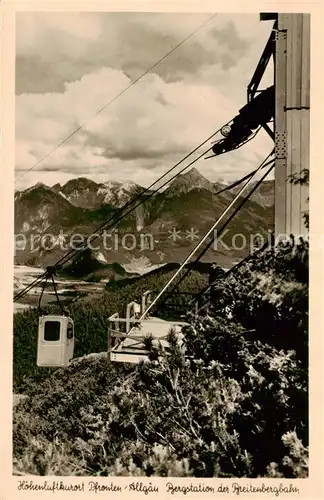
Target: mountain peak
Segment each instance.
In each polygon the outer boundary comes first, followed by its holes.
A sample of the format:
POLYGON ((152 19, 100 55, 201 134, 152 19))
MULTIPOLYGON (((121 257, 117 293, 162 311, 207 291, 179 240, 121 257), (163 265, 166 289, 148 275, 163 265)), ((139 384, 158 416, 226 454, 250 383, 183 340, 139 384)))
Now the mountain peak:
POLYGON ((175 179, 174 179, 166 190, 167 194, 173 195, 177 193, 179 194, 186 193, 194 189, 204 189, 213 192, 213 183, 204 177, 199 171, 199 170, 194 167, 189 171, 180 175, 175 179))
POLYGON ((73 205, 83 208, 97 208, 97 192, 100 186, 101 185, 92 180, 84 177, 78 177, 69 180, 62 186, 57 189, 58 192, 73 205))
POLYGON ((130 200, 141 189, 136 183, 131 181, 127 181, 124 183, 117 181, 107 181, 101 185, 97 193, 102 196, 104 203, 109 204, 120 207, 130 200))
POLYGON ((196 167, 192 167, 189 171, 181 175, 184 177, 196 180, 197 181, 208 181, 201 173, 196 167))
POLYGON ((45 184, 41 182, 37 182, 36 184, 28 188, 23 191, 19 192, 20 193, 23 195, 40 192, 49 192, 47 193, 53 192, 53 188, 52 188, 45 184))
POLYGON ((80 190, 81 189, 93 189, 98 188, 99 185, 95 182, 90 179, 83 177, 77 177, 79 178, 74 178, 68 181, 63 185, 61 189, 64 194, 70 193, 72 191, 76 189, 80 190))
POLYGON ((58 191, 40 182, 39 182, 33 186, 28 188, 21 192, 17 192, 15 196, 15 201, 16 203, 19 199, 22 203, 26 203, 25 210, 27 206, 28 210, 36 207, 40 208, 40 207, 56 205, 59 204, 63 206, 69 205, 68 201, 61 200, 61 196, 58 191))

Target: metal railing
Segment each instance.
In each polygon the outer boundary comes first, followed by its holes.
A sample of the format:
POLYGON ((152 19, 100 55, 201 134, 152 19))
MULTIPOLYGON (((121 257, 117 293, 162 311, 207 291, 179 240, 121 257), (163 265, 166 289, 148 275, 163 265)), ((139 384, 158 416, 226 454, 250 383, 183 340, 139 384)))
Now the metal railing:
MULTIPOLYGON (((117 312, 108 318, 109 323, 108 332, 108 359, 111 360, 111 352, 117 350, 123 340, 127 339, 134 340, 135 344, 128 345, 127 348, 136 348, 136 344, 137 345, 143 344, 143 340, 145 339, 145 335, 142 336, 138 335, 133 335, 131 332, 132 328, 127 332, 122 332, 120 329, 120 324, 137 324, 135 323, 144 324, 148 324, 152 325, 157 324, 161 324, 161 320, 148 319, 139 321, 137 318, 120 318, 117 312), (114 343, 115 338, 120 341, 114 346, 114 343)), ((180 326, 187 326, 188 323, 181 321, 173 321, 169 328, 180 326)), ((167 340, 167 336, 154 337, 154 335, 150 335, 151 340, 167 340)), ((144 355, 146 352, 143 348, 139 348, 144 355)))
MULTIPOLYGON (((152 318, 148 319, 147 315, 143 314, 151 304, 152 300, 153 291, 148 290, 142 294, 141 304, 135 301, 128 303, 126 309, 126 318, 120 317, 118 311, 108 318, 108 358, 111 359, 111 352, 117 350, 125 339, 135 340, 135 344, 126 346, 133 349, 142 344, 141 350, 144 354, 143 341, 146 335, 140 335, 139 331, 142 325, 150 323, 150 325, 159 324, 165 320, 161 320, 152 318)), ((170 327, 183 326, 187 325, 187 322, 179 320, 179 312, 186 313, 190 307, 190 300, 186 303, 167 302, 161 306, 166 311, 170 312, 174 311, 178 319, 172 319, 170 327)), ((169 296, 174 296, 195 297, 195 294, 191 292, 175 292, 170 292, 169 296)), ((166 340, 164 337, 150 337, 153 339, 166 340)), ((198 312, 198 301, 195 308, 198 312)), ((183 313, 180 317, 185 315, 183 313)))

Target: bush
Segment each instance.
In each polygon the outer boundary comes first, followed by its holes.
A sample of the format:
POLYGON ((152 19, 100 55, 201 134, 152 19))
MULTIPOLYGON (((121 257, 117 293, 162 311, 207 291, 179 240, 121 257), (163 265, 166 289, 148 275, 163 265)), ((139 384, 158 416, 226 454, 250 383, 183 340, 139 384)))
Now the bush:
POLYGON ((176 463, 179 475, 202 477, 256 477, 268 474, 270 465, 275 463, 276 473, 295 478, 298 468, 305 469, 300 456, 288 459, 283 437, 295 430, 305 450, 305 406, 307 402, 305 384, 293 353, 279 352, 272 348, 247 342, 234 326, 232 334, 216 322, 206 320, 192 326, 182 341, 172 334, 169 339, 170 347, 168 352, 151 349, 152 363, 137 366, 107 365, 104 360, 89 363, 85 360, 80 366, 59 371, 40 386, 16 409, 14 421, 14 451, 16 468, 24 466, 24 473, 35 473, 35 464, 39 464, 36 474, 44 474, 53 469, 63 475, 71 474, 71 467, 82 474, 99 475, 115 474, 118 462, 122 475, 167 475, 174 472, 176 463), (198 358, 200 351, 199 340, 192 346, 192 339, 207 338, 206 345, 223 331, 222 349, 210 351, 208 359, 198 358), (55 443, 64 444, 64 461, 61 456, 55 443), (157 448, 163 456, 155 456, 157 448), (70 467, 65 468, 67 457, 70 467))
POLYGON ((308 242, 302 241, 297 243, 292 239, 279 245, 274 249, 268 249, 257 259, 253 259, 247 264, 225 278, 218 281, 211 291, 211 300, 209 309, 212 314, 231 319, 237 324, 242 325, 245 329, 254 330, 253 339, 260 340, 275 346, 279 349, 291 349, 295 350, 299 359, 303 360, 305 367, 307 367, 308 359, 308 242))

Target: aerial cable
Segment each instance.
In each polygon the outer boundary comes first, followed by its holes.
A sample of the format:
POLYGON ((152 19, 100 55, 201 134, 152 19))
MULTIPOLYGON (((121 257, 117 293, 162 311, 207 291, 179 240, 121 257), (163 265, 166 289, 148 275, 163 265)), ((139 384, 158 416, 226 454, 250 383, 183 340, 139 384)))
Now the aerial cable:
MULTIPOLYGON (((240 268, 243 265, 249 260, 254 258, 266 248, 267 248, 269 244, 268 240, 262 247, 258 249, 252 254, 250 254, 243 259, 243 260, 239 262, 224 274, 224 278, 230 274, 236 269, 240 268)), ((257 183, 255 187, 247 197, 242 204, 248 199, 271 171, 274 167, 274 163, 257 183)), ((195 300, 206 293, 211 289, 214 284, 215 283, 211 283, 211 284, 201 291, 195 296, 195 300)), ((211 241, 210 243, 206 249, 207 252, 208 247, 213 243, 211 241)))
POLYGON ((76 128, 60 142, 51 150, 38 160, 30 167, 22 172, 22 173, 17 180, 19 180, 41 163, 66 143, 77 133, 86 126, 96 117, 118 99, 127 91, 136 84, 145 76, 162 62, 187 41, 206 25, 210 22, 215 18, 217 14, 214 14, 210 17, 200 25, 185 38, 175 46, 155 63, 147 69, 138 77, 122 90, 103 106, 97 110, 95 114, 89 119, 76 128))
MULTIPOLYGON (((101 235, 97 232, 107 229, 107 226, 111 221, 112 225, 109 229, 125 218, 130 213, 136 209, 140 205, 144 202, 142 196, 148 192, 164 178, 205 144, 210 141, 213 137, 219 133, 224 126, 224 125, 215 132, 189 153, 181 160, 172 167, 164 174, 160 178, 153 182, 150 186, 146 188, 133 199, 129 200, 124 206, 120 208, 119 212, 116 214, 102 225, 93 233, 87 237, 96 236, 92 241, 94 241, 101 235), (128 206, 132 206, 128 212, 124 213, 123 212, 128 206), (141 200, 135 207, 134 204, 137 200, 141 200), (115 217, 119 215, 121 216, 116 220, 115 217)), ((151 192, 145 199, 145 201, 155 195, 158 191, 164 187, 170 182, 204 156, 204 155, 213 148, 210 147, 194 160, 183 168, 167 181, 157 188, 155 192, 151 192)), ((77 248, 72 250, 58 261, 55 265, 56 266, 66 262, 71 258, 73 254, 86 249, 81 243, 77 248)), ((233 120, 230 120, 225 126, 229 124, 233 120)))
MULTIPOLYGON (((139 195, 133 199, 129 200, 120 210, 121 213, 125 208, 131 205, 143 196, 146 192, 151 191, 153 187, 178 166, 190 156, 198 150, 203 145, 211 140, 211 138, 218 134, 224 126, 226 126, 233 120, 230 120, 217 131, 208 138, 193 150, 189 153, 180 161, 170 169, 156 181, 147 188, 142 191, 139 195)), ((154 192, 147 196, 145 201, 153 196, 161 189, 192 165, 213 148, 211 147, 203 153, 196 159, 188 165, 181 170, 167 181, 154 192)), ((96 232, 89 236, 88 238, 94 235, 99 231, 103 229, 108 223, 108 222, 112 221, 114 225, 119 222, 130 213, 143 203, 142 200, 138 205, 134 206, 125 214, 121 218, 114 222, 114 218, 118 213, 102 226, 98 228, 96 232)), ((262 127, 260 127, 251 137, 241 144, 234 147, 233 150, 238 149, 243 146, 254 138, 262 127)), ((229 151, 227 151, 211 156, 213 157, 219 156, 229 151)), ((247 176, 237 182, 238 184, 242 182, 249 176, 247 176)), ((80 244, 80 251, 86 250, 80 244)), ((74 249, 71 251, 72 255, 77 249, 74 249)), ((254 175, 252 173, 248 175, 254 175)), ((93 240, 97 239, 97 235, 95 239, 93 240)), ((230 189, 229 187, 226 189, 230 189)), ((216 195, 220 193, 216 193, 216 195)), ((265 167, 266 165, 262 166, 265 167)), ((69 260, 70 258, 66 259, 69 260)))
MULTIPOLYGON (((238 206, 230 217, 229 222, 240 210, 249 199, 273 168, 274 166, 275 159, 273 159, 272 162, 267 162, 268 166, 270 163, 270 167, 267 171, 261 178, 253 187, 247 196, 241 200, 240 204, 238 206)), ((203 256, 213 243, 215 238, 212 238, 211 240, 206 247, 201 253, 197 259, 197 262, 203 256)), ((221 228, 221 232, 225 229, 228 223, 225 223, 223 227, 221 228)), ((257 168, 256 172, 259 170, 257 168)))
MULTIPOLYGON (((116 220, 110 220, 106 222, 101 226, 97 230, 93 235, 92 242, 93 242, 102 235, 98 231, 102 232, 105 229, 110 229, 121 221, 128 215, 132 212, 139 206, 144 203, 144 200, 140 200, 137 204, 130 208, 127 212, 123 214, 116 220), (111 222, 111 226, 106 227, 109 222, 111 222)), ((169 179, 158 188, 161 189, 166 186, 179 175, 195 163, 205 155, 206 151, 203 152, 203 153, 176 174, 169 179)), ((58 261, 56 265, 64 264, 66 261, 70 260, 71 256, 67 255, 58 261)), ((78 253, 84 251, 87 247, 80 245, 80 248, 74 249, 70 253, 78 253)), ((149 199, 156 194, 153 192, 148 195, 145 199, 145 201, 149 199)), ((139 196, 139 198, 143 196, 144 192, 139 196)), ((131 202, 134 203, 135 199, 131 202)))
MULTIPOLYGON (((114 220, 114 217, 111 218, 96 230, 92 235, 88 236, 88 240, 91 236, 96 235, 94 239, 95 240, 101 235, 97 233, 105 228, 110 221, 113 225, 107 229, 112 227, 125 218, 130 213, 143 203, 144 201, 142 197, 145 193, 149 191, 158 183, 170 173, 185 160, 199 149, 206 143, 210 141, 212 137, 219 133, 222 127, 215 132, 171 168, 157 180, 150 185, 149 187, 144 189, 137 197, 127 202, 119 211, 120 215, 119 219, 114 220), (132 205, 133 205, 128 212, 123 215, 123 210, 132 205), (139 199, 142 200, 138 204, 134 206, 134 202, 139 199)), ((73 254, 77 254, 88 249, 81 244, 80 244, 79 248, 72 250, 56 262, 56 264, 52 267, 56 268, 57 266, 62 265, 72 258, 73 254)), ((44 274, 36 278, 32 283, 27 286, 14 297, 14 301, 21 299, 26 293, 43 280, 46 276, 46 271, 44 274)), ((205 151, 194 160, 182 169, 158 188, 161 189, 196 162, 209 151, 213 148, 209 148, 205 151)), ((146 197, 145 201, 150 198, 156 193, 152 192, 146 197)))
POLYGON ((217 196, 224 193, 225 192, 231 190, 235 187, 239 185, 246 180, 251 177, 256 173, 256 170, 254 170, 242 178, 227 186, 223 188, 215 193, 213 193, 213 196, 217 196))
MULTIPOLYGON (((240 210, 253 193, 258 187, 262 182, 265 177, 273 167, 272 165, 270 169, 256 184, 251 191, 246 197, 242 199, 240 203, 234 211, 229 218, 223 225, 218 232, 218 236, 220 236, 226 228, 229 223, 235 216, 240 210)), ((171 291, 166 294, 165 302, 170 295, 174 293, 184 279, 190 274, 191 270, 192 269, 188 268, 184 274, 180 279, 176 285, 171 289, 171 291)), ((203 256, 214 242, 216 237, 213 237, 207 245, 194 260, 193 265, 200 261, 203 256)), ((273 159, 262 165, 262 170, 266 166, 274 163, 275 159, 273 159)), ((195 296, 198 296, 206 292, 210 286, 210 284, 208 287, 195 296)), ((260 167, 254 171, 254 175, 258 171, 260 167)), ((245 186, 242 188, 245 189, 245 186)))
MULTIPOLYGON (((240 203, 236 208, 227 221, 223 225, 218 232, 218 236, 220 236, 226 228, 229 223, 241 209, 255 191, 263 181, 264 179, 270 172, 274 166, 274 158, 271 162, 267 162, 267 165, 271 164, 270 168, 267 171, 263 176, 255 185, 246 197, 242 199, 240 203)), ((200 261, 203 256, 214 242, 216 237, 213 237, 193 262, 196 263, 200 261)), ((170 294, 174 292, 175 288, 177 288, 183 280, 187 277, 191 270, 187 269, 185 273, 181 278, 175 287, 169 292, 170 294)), ((209 285, 202 293, 208 291, 211 285, 209 285)), ((254 172, 256 172, 260 169, 258 169, 254 172)), ((245 186, 242 188, 245 189, 245 186)))
MULTIPOLYGON (((112 225, 108 227, 108 229, 114 226, 144 202, 144 200, 142 200, 136 205, 130 208, 130 210, 123 214, 123 210, 131 205, 133 205, 136 200, 140 198, 158 182, 198 149, 202 145, 210 139, 207 140, 190 153, 165 174, 154 183, 143 191, 135 198, 126 203, 119 211, 120 216, 117 220, 112 217, 101 226, 95 232, 88 236, 88 240, 91 236, 96 235, 94 239, 95 240, 101 235, 97 232, 106 228, 107 224, 112 223, 112 225)), ((23 297, 26 293, 43 280, 46 276, 46 272, 45 272, 28 285, 14 297, 14 301, 18 300, 23 297)), ((70 250, 67 254, 57 261, 54 267, 61 265, 71 259, 73 255, 86 250, 88 248, 81 244, 76 249, 70 250)), ((206 151, 204 151, 201 155, 171 178, 166 181, 159 189, 163 188, 165 186, 202 157, 212 148, 210 148, 206 151)), ((145 199, 145 201, 148 199, 155 194, 155 192, 148 195, 145 199)))
MULTIPOLYGON (((116 220, 112 217, 96 230, 92 235, 88 236, 88 240, 91 236, 96 235, 94 239, 95 240, 101 235, 97 233, 105 228, 110 221, 113 225, 107 229, 112 227, 122 220, 140 205, 144 202, 143 198, 137 205, 130 207, 132 208, 123 215, 123 211, 128 207, 134 204, 135 200, 141 199, 144 194, 149 191, 158 183, 170 173, 185 160, 199 149, 213 137, 220 132, 221 128, 220 128, 199 145, 165 173, 159 179, 152 183, 149 187, 144 189, 137 197, 127 202, 119 211, 120 217, 116 220)), ((80 244, 79 248, 71 250, 67 254, 57 261, 53 267, 55 268, 60 265, 62 265, 72 258, 73 254, 77 254, 88 249, 81 244, 80 244)), ((33 282, 28 285, 14 297, 14 302, 20 299, 29 291, 46 277, 46 272, 36 278, 33 282)), ((191 166, 209 151, 213 148, 210 148, 205 151, 188 165, 183 168, 176 174, 160 186, 158 190, 162 188, 191 166)), ((146 197, 145 201, 154 195, 155 191, 146 197)))
POLYGON ((18 301, 21 298, 33 288, 38 284, 42 282, 46 277, 47 273, 45 271, 44 273, 37 277, 34 281, 27 285, 24 289, 17 293, 14 297, 14 302, 18 301))
MULTIPOLYGON (((264 251, 269 245, 269 241, 266 241, 263 245, 254 252, 248 255, 225 273, 222 279, 224 279, 238 269, 248 262, 249 260, 253 259, 258 255, 264 251)), ((217 280, 216 280, 198 293, 192 301, 193 302, 197 302, 197 300, 211 290, 213 286, 217 280)), ((258 182, 256 188, 260 185, 273 168, 275 164, 273 164, 258 182)), ((209 300, 208 300, 199 307, 198 311, 200 311, 209 304, 209 300)))
MULTIPOLYGON (((256 169, 239 180, 223 189, 214 194, 216 196, 228 190, 230 190, 243 182, 248 179, 249 179, 257 173, 258 169, 256 169)), ((250 195, 240 203, 233 213, 229 221, 224 224, 220 229, 219 234, 221 234, 226 227, 228 223, 236 214, 248 199, 249 199, 250 195)), ((166 295, 165 302, 169 296, 174 293, 176 289, 185 278, 190 273, 190 269, 187 269, 185 274, 184 274, 176 285, 166 295)), ((207 246, 197 257, 193 262, 194 263, 199 262, 208 249, 213 243, 215 238, 212 239, 207 246)), ((271 164, 276 160, 273 159, 268 161, 262 165, 262 169, 271 164)), ((251 193, 252 195, 259 185, 258 183, 251 193)))
MULTIPOLYGON (((179 275, 195 253, 202 245, 208 237, 212 234, 219 223, 227 214, 228 212, 240 197, 243 192, 253 180, 254 176, 252 176, 244 185, 229 205, 204 236, 188 256, 170 279, 158 294, 152 301, 145 311, 141 314, 140 320, 144 319, 147 314, 152 308, 168 288, 179 275)), ((273 153, 273 150, 259 166, 254 175, 262 168, 264 164, 270 157, 273 153)), ((263 177, 261 181, 262 183, 263 178, 267 175, 273 167, 273 164, 263 177)), ((251 196, 252 192, 248 195, 251 196)))
MULTIPOLYGON (((215 193, 213 193, 213 196, 217 196, 227 191, 231 190, 235 187, 239 185, 247 179, 251 177, 251 176, 255 174, 256 170, 255 170, 251 172, 237 181, 223 188, 215 193)), ((263 167, 264 168, 268 165, 274 161, 272 160, 268 161, 263 167)))
MULTIPOLYGON (((115 219, 114 216, 99 227, 92 235, 88 236, 88 240, 93 235, 92 243, 101 236, 101 232, 105 229, 111 229, 139 206, 156 194, 156 191, 149 193, 153 186, 159 182, 203 145, 211 139, 209 137, 189 154, 170 169, 157 180, 147 188, 146 188, 135 198, 126 203, 126 205, 121 208, 119 218, 115 219), (130 207, 126 214, 124 211, 126 207, 130 207), (145 201, 142 197, 147 193, 149 194, 145 197, 145 201), (138 199, 140 201, 134 205, 138 199), (106 226, 110 223, 110 226, 106 226)), ((168 185, 173 180, 204 156, 212 148, 208 148, 196 158, 174 175, 163 183, 157 190, 157 191, 168 185)), ((61 265, 68 261, 74 255, 87 249, 80 243, 80 246, 70 251, 67 255, 62 257, 54 266, 61 265)), ((218 131, 211 135, 213 136, 218 133, 218 131)))
MULTIPOLYGON (((120 208, 119 212, 98 228, 95 232, 88 236, 88 240, 91 236, 95 236, 94 241, 101 235, 97 232, 104 230, 109 223, 113 224, 107 228, 110 229, 122 220, 144 202, 142 196, 149 191, 164 178, 189 157, 220 132, 223 127, 228 125, 232 120, 229 121, 215 132, 188 154, 172 167, 168 171, 146 188, 133 199, 129 200, 124 206, 120 208), (123 211, 131 205, 133 205, 129 211, 124 214, 123 211), (142 200, 138 204, 134 206, 134 204, 138 199, 142 200), (121 216, 116 220, 115 217, 119 215, 121 216)), ((77 248, 70 251, 64 256, 53 266, 54 268, 65 263, 72 258, 73 254, 77 255, 79 253, 88 249, 81 243, 77 248)), ((18 300, 23 297, 26 293, 43 280, 46 276, 46 272, 38 277, 15 296, 14 301, 18 300)), ((210 147, 194 160, 169 179, 158 188, 157 191, 161 189, 196 162, 212 149, 212 147, 210 147)), ((145 201, 155 195, 156 192, 151 192, 145 199, 145 201)), ((234 148, 235 149, 244 145, 247 141, 234 148)), ((255 133, 252 138, 256 135, 255 133)))
MULTIPOLYGON (((269 241, 267 240, 261 247, 257 249, 252 253, 249 254, 244 258, 227 271, 221 278, 223 280, 225 279, 239 269, 244 265, 251 260, 255 259, 255 258, 269 247, 269 241)), ((204 289, 195 295, 195 298, 190 303, 197 302, 199 298, 207 293, 213 286, 216 282, 213 282, 204 289)), ((198 308, 198 312, 205 308, 209 303, 209 299, 198 308)), ((273 235, 271 238, 271 245, 273 245, 273 235)))
MULTIPOLYGON (((220 132, 221 128, 220 128, 207 138, 172 167, 168 171, 146 188, 133 199, 130 200, 119 209, 118 213, 107 221, 93 233, 88 238, 94 235, 99 231, 105 228, 110 221, 114 225, 119 222, 145 201, 141 197, 148 192, 157 184, 182 163, 220 132), (134 204, 138 199, 142 199, 136 206, 132 206, 130 210, 124 214, 123 211, 130 206, 134 204), (120 215, 118 220, 113 219, 118 215, 120 215)), ((14 297, 14 301, 18 300, 46 277, 46 272, 36 278, 33 282, 28 285, 14 297)), ((183 168, 176 174, 164 183, 157 190, 161 189, 205 155, 205 154, 213 148, 210 147, 188 165, 183 168)), ((77 252, 78 248, 70 251, 58 261, 56 263, 53 267, 56 267, 66 259, 69 260, 72 256, 72 254, 77 252)), ((148 195, 145 199, 146 200, 155 194, 154 192, 148 195)), ((80 251, 86 250, 86 246, 84 249, 80 244, 80 251)))

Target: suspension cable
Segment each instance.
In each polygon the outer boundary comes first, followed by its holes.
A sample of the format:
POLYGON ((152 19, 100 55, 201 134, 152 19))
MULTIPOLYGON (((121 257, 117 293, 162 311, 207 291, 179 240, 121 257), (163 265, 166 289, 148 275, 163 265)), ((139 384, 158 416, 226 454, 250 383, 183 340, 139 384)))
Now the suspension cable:
MULTIPOLYGON (((249 254, 244 258, 227 271, 221 278, 222 280, 226 279, 229 275, 233 273, 244 265, 249 261, 255 258, 269 247, 269 241, 267 240, 262 246, 254 251, 254 252, 249 254)), ((200 297, 207 293, 213 286, 217 280, 211 283, 204 289, 195 295, 194 299, 191 302, 191 304, 198 301, 200 297)), ((198 312, 204 309, 209 303, 209 298, 198 308, 198 312)), ((273 243, 273 235, 271 238, 271 246, 273 243)))
MULTIPOLYGON (((142 196, 149 191, 158 183, 170 173, 185 160, 199 149, 205 144, 211 140, 211 138, 219 133, 223 126, 210 136, 181 160, 147 188, 146 188, 133 199, 129 200, 120 210, 121 213, 119 219, 114 220, 114 217, 119 215, 117 214, 107 221, 88 237, 95 236, 91 241, 95 241, 102 233, 96 234, 105 229, 110 229, 122 220, 145 201, 141 200, 142 196), (128 213, 122 214, 123 210, 129 206, 133 205, 137 200, 141 201, 136 205, 131 207, 128 213), (106 226, 109 222, 113 224, 107 228, 106 226)), ((200 159, 213 148, 210 147, 194 160, 165 182, 155 191, 149 193, 145 200, 146 201, 156 194, 161 189, 200 159)), ((76 255, 85 250, 82 243, 81 243, 79 247, 70 251, 71 257, 76 252, 76 255)), ((62 265, 70 259, 69 253, 58 261, 55 265, 62 265)), ((232 149, 237 149, 250 141, 246 141, 232 149)), ((228 125, 233 120, 229 120, 224 126, 228 125)), ((256 132, 252 138, 256 136, 256 132)), ((213 156, 219 156, 218 154, 213 156)))
MULTIPOLYGON (((246 202, 259 186, 263 181, 264 178, 266 177, 273 167, 274 159, 268 161, 261 166, 252 173, 245 177, 245 180, 248 176, 251 179, 259 170, 264 168, 270 164, 271 164, 270 170, 268 170, 266 174, 260 179, 252 189, 248 195, 244 198, 242 200, 230 217, 223 225, 218 232, 218 236, 220 236, 226 228, 228 224, 235 216, 240 210, 246 202)), ((210 247, 215 241, 215 237, 213 237, 206 246, 200 253, 192 263, 198 263, 210 247)), ((187 269, 184 275, 180 279, 178 283, 173 287, 169 293, 173 293, 174 291, 186 277, 187 277, 191 270, 187 269)), ((268 158, 272 155, 274 151, 272 151, 268 157, 268 158)), ((245 189, 246 185, 242 188, 245 189)))
MULTIPOLYGON (((143 198, 138 204, 134 206, 125 214, 122 214, 124 210, 131 205, 133 205, 136 200, 141 199, 144 194, 150 191, 157 184, 205 144, 211 140, 211 138, 218 134, 222 127, 220 127, 217 131, 212 134, 172 167, 168 171, 146 188, 133 199, 129 201, 120 208, 117 214, 109 219, 87 238, 93 235, 97 235, 95 239, 100 236, 97 232, 102 230, 111 222, 113 226, 125 218, 130 213, 143 203, 143 198), (115 220, 113 218, 120 215, 119 219, 115 220)), ((45 272, 36 278, 33 282, 28 285, 14 297, 14 302, 20 299, 30 290, 39 283, 43 281, 47 273, 45 272)), ((200 159, 211 149, 211 147, 206 150, 188 165, 183 168, 176 174, 165 182, 156 190, 158 191, 200 159)), ((87 249, 82 247, 82 243, 77 248, 70 251, 55 263, 54 268, 68 260, 72 257, 72 254, 87 249)), ((145 201, 155 194, 155 192, 147 194, 145 201)))
MULTIPOLYGON (((251 176, 255 174, 256 170, 255 170, 238 180, 215 193, 212 195, 217 196, 229 190, 230 190, 239 185, 247 179, 251 177, 251 176)), ((268 165, 274 161, 272 160, 270 160, 270 161, 264 164, 263 167, 264 168, 268 165)))
MULTIPOLYGON (((273 169, 275 160, 273 159, 269 168, 266 172, 257 183, 253 187, 250 193, 244 198, 242 200, 231 216, 230 221, 239 211, 249 199, 270 172, 273 169)), ((198 260, 202 259, 201 258, 206 252, 214 242, 215 238, 213 237, 207 245, 205 249, 199 255, 197 259, 198 260)), ((226 228, 227 224, 226 222, 222 228, 221 227, 221 232, 226 228)))
MULTIPOLYGON (((193 250, 187 257, 175 273, 166 284, 143 313, 140 318, 141 321, 152 308, 163 294, 173 282, 179 275, 183 269, 190 260, 195 253, 201 246, 204 242, 213 232, 221 220, 226 216, 228 212, 236 202, 246 188, 251 182, 254 176, 248 180, 226 209, 225 209, 221 215, 212 226, 205 235, 196 246, 193 250)), ((269 158, 273 154, 273 150, 260 165, 256 171, 254 175, 262 168, 264 164, 269 158)), ((271 170, 273 167, 271 165, 271 170)))
MULTIPOLYGON (((101 235, 104 229, 111 229, 139 206, 156 194, 156 191, 149 193, 144 200, 142 199, 143 195, 150 191, 153 186, 166 176, 192 154, 203 145, 211 139, 209 137, 182 160, 180 161, 150 186, 142 191, 138 196, 126 204, 120 211, 120 216, 116 219, 113 217, 100 226, 92 235, 88 236, 88 239, 93 236, 92 242, 96 241, 101 235), (122 213, 127 207, 131 206, 126 213, 122 213), (139 201, 135 206, 134 204, 138 199, 139 201)), ((170 182, 179 176, 183 172, 203 157, 212 148, 208 148, 196 158, 174 175, 163 183, 157 190, 158 191, 164 187, 170 182)), ((55 265, 61 265, 68 261, 74 253, 76 256, 78 253, 83 251, 87 248, 80 244, 77 248, 72 250, 65 256, 60 259, 55 265)), ((219 132, 219 130, 212 135, 213 136, 219 132)))
MULTIPOLYGON (((246 257, 227 272, 224 277, 228 275, 238 268, 245 264, 249 259, 253 258, 261 252, 268 246, 269 242, 266 242, 261 248, 256 250, 253 254, 251 254, 246 257)), ((271 171, 274 167, 274 160, 273 163, 262 177, 253 188, 253 189, 241 203, 238 208, 239 210, 263 181, 271 171)), ((195 300, 209 291, 212 287, 214 283, 210 283, 205 289, 201 291, 196 295, 195 300)), ((213 242, 213 240, 209 242, 204 252, 204 254, 213 242)), ((233 217, 236 213, 236 210, 233 215, 233 217)))
MULTIPOLYGON (((223 127, 229 124, 233 120, 230 120, 207 138, 172 167, 168 171, 146 188, 133 199, 130 200, 123 206, 119 210, 116 214, 98 228, 97 228, 95 232, 88 236, 88 240, 91 236, 95 236, 92 240, 96 240, 104 229, 110 229, 120 222, 140 205, 156 194, 156 192, 163 188, 170 182, 200 159, 213 148, 211 147, 206 150, 200 155, 159 187, 156 191, 149 193, 145 200, 141 199, 144 194, 152 190, 153 187, 157 184, 176 168, 216 135, 220 132, 223 127), (125 213, 122 212, 131 205, 134 205, 125 213), (140 199, 140 202, 136 205, 133 204, 140 199), (112 224, 107 228, 108 223, 112 224), (115 219, 119 214, 119 218, 115 219)), ((53 267, 56 268, 60 265, 63 265, 71 259, 74 253, 76 255, 87 249, 82 242, 77 248, 70 250, 66 255, 61 257, 55 264, 53 267)), ((46 276, 46 272, 35 279, 32 283, 27 286, 14 297, 14 302, 21 299, 26 293, 39 283, 43 281, 46 276)), ((244 145, 245 143, 234 148, 235 149, 244 145)))

